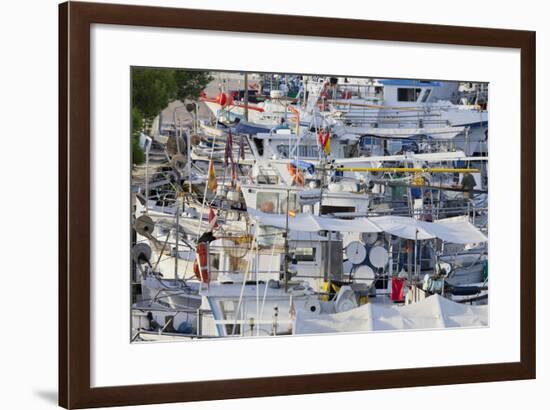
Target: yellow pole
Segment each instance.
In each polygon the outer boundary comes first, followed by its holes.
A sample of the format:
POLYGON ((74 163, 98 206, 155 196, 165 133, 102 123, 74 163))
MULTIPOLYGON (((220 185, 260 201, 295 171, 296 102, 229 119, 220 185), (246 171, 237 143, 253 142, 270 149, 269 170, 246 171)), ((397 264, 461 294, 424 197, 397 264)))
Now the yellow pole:
POLYGON ((373 167, 342 167, 340 168, 336 168, 333 170, 340 171, 363 172, 384 172, 407 173, 467 173, 465 172, 474 173, 479 173, 480 169, 468 168, 405 168, 383 167, 379 168, 373 167))

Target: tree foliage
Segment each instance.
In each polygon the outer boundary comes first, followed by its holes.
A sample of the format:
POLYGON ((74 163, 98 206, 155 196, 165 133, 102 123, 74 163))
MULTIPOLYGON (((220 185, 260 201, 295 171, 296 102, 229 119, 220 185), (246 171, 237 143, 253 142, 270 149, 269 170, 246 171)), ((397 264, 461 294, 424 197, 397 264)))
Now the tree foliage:
POLYGON ((204 89, 212 79, 208 72, 202 71, 192 71, 180 69, 167 69, 145 68, 139 68, 132 69, 132 107, 138 110, 145 121, 152 121, 162 110, 166 108, 171 101, 177 100, 184 101, 187 99, 196 99, 200 96, 200 91, 204 89))
POLYGON ((177 89, 176 94, 176 99, 183 102, 187 99, 197 99, 200 93, 213 79, 208 72, 202 71, 192 71, 177 69, 179 70, 174 70, 174 75, 177 89))
POLYGON ((132 120, 131 127, 132 156, 132 160, 134 164, 139 164, 143 163, 144 159, 144 153, 139 144, 140 137, 140 133, 143 127, 143 118, 140 111, 136 108, 132 106, 131 113, 132 120))
POLYGON ((180 69, 164 69, 140 67, 134 67, 132 71, 132 105, 131 109, 132 117, 132 147, 134 163, 141 163, 143 159, 143 153, 139 146, 139 133, 148 129, 157 115, 168 106, 170 102, 177 100, 184 101, 190 99, 195 100, 212 79, 208 72, 202 71, 191 71, 180 69))
POLYGON ((149 68, 134 68, 132 72, 132 107, 138 110, 145 121, 151 122, 170 102, 176 98, 177 90, 176 82, 174 76, 174 70, 149 68))

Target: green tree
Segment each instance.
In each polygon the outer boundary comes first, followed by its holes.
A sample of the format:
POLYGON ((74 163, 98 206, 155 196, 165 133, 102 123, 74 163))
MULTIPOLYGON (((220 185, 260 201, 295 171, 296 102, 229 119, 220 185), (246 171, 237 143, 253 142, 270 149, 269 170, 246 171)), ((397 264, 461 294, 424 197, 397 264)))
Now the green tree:
POLYGON ((175 99, 177 90, 174 75, 174 71, 169 69, 143 68, 132 68, 132 106, 131 110, 132 120, 132 159, 134 164, 141 164, 144 160, 144 153, 139 144, 139 132, 148 131, 154 119, 171 101, 175 99))
POLYGON ((144 155, 139 145, 139 132, 148 132, 154 119, 174 100, 179 100, 183 102, 187 99, 197 100, 201 92, 213 78, 206 71, 192 71, 180 69, 166 69, 139 67, 134 67, 131 73, 132 88, 131 92, 132 98, 132 148, 134 165, 143 162, 144 155))
POLYGON ((174 76, 177 88, 176 95, 176 99, 183 102, 187 99, 195 100, 199 97, 200 93, 213 79, 210 75, 210 73, 205 71, 192 71, 180 69, 175 69, 174 76))
POLYGON ((132 108, 136 108, 141 114, 144 121, 150 124, 157 115, 172 101, 176 98, 177 92, 177 87, 174 75, 174 70, 166 69, 144 68, 134 68, 132 71, 132 108))
POLYGON ((131 135, 132 149, 132 160, 134 164, 139 164, 143 163, 144 159, 144 153, 139 145, 139 141, 140 133, 143 128, 143 118, 140 111, 136 108, 132 107, 131 113, 132 121, 131 135))

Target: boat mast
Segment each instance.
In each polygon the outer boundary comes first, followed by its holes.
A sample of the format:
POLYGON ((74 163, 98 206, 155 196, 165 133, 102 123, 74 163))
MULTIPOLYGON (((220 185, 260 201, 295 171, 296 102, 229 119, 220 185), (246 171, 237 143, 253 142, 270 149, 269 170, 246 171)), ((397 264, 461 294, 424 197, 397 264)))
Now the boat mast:
POLYGON ((175 224, 176 222, 175 231, 175 255, 174 276, 177 284, 178 276, 178 269, 179 247, 179 226, 180 200, 179 193, 176 199, 176 213, 175 224))
POLYGON ((285 231, 284 254, 284 289, 286 293, 288 290, 288 272, 289 266, 288 262, 289 258, 288 251, 289 253, 289 243, 288 239, 289 231, 289 197, 290 191, 287 187, 286 204, 286 216, 285 231))
POLYGON ((244 117, 247 122, 248 122, 248 104, 249 100, 248 85, 248 74, 246 71, 244 74, 244 117))
POLYGON ((147 138, 145 141, 145 157, 146 161, 145 172, 145 213, 148 213, 149 207, 148 201, 149 199, 149 142, 147 138))

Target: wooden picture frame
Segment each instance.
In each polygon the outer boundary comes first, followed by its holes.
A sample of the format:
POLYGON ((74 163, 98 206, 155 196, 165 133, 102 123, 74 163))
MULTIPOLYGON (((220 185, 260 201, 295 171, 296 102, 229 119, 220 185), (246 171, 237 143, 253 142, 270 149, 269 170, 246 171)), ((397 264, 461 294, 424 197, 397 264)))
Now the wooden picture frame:
POLYGON ((175 402, 313 393, 527 379, 535 378, 535 82, 535 33, 527 31, 307 17, 104 4, 70 2, 59 5, 59 404, 66 408, 78 408, 175 402), (516 48, 521 50, 521 298, 521 358, 520 362, 391 370, 387 370, 179 383, 90 388, 90 356, 90 232, 90 28, 93 23, 120 25, 213 30, 412 42, 457 45, 516 48))

